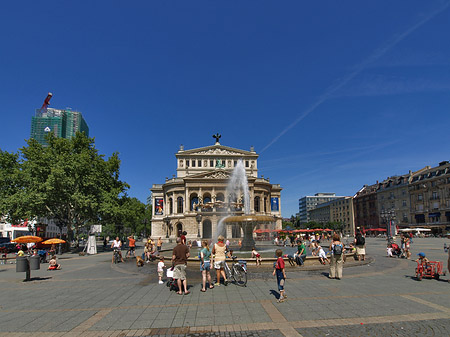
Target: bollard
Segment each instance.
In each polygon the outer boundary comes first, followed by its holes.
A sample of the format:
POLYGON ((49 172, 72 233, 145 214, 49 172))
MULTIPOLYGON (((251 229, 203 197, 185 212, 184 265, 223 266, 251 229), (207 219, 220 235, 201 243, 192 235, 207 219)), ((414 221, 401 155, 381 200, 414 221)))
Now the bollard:
POLYGON ((38 255, 36 256, 32 256, 29 258, 30 268, 32 270, 39 270, 40 268, 40 256, 38 255))
POLYGON ((29 268, 29 262, 27 258, 25 257, 17 257, 16 260, 16 272, 27 272, 29 268))

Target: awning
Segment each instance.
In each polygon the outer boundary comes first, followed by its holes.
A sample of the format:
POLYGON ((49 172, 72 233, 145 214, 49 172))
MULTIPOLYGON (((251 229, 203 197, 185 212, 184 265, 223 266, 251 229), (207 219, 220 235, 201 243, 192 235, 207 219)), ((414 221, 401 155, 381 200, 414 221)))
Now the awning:
POLYGON ((429 213, 428 217, 430 218, 435 217, 440 217, 441 213, 439 212, 435 212, 433 213, 429 213))
POLYGON ((415 217, 415 219, 424 219, 425 217, 425 215, 423 214, 416 214, 415 217))
POLYGON ((445 216, 450 217, 450 211, 447 211, 445 214, 445 216))

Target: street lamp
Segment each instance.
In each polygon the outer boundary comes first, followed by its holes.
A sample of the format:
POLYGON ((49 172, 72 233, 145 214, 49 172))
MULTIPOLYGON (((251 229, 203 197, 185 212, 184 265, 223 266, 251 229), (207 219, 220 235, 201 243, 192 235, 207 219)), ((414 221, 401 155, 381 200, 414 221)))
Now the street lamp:
POLYGON ((147 231, 146 229, 148 221, 147 218, 144 218, 142 221, 142 222, 144 225, 144 237, 147 238, 147 231))
POLYGON ((170 218, 167 216, 163 218, 163 220, 166 226, 166 238, 169 238, 169 234, 170 218))
POLYGON ((200 238, 200 224, 202 219, 202 215, 199 213, 197 213, 196 218, 198 225, 198 232, 197 237, 200 238))
POLYGON ((383 219, 386 224, 387 230, 387 234, 388 238, 392 237, 396 235, 395 224, 395 219, 396 217, 394 209, 389 209, 391 210, 382 210, 380 213, 381 218, 383 219))

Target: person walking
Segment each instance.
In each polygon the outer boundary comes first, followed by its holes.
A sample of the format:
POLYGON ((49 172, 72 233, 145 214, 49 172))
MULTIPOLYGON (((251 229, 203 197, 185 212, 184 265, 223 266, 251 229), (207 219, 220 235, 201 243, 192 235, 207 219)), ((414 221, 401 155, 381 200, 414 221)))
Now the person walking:
POLYGON ((172 259, 172 263, 174 267, 174 272, 173 276, 177 281, 178 289, 179 289, 177 293, 180 295, 183 295, 183 288, 185 296, 190 293, 187 286, 186 271, 187 260, 190 255, 189 249, 186 245, 182 243, 180 236, 176 239, 177 245, 173 248, 172 259))
POLYGON ((340 238, 339 234, 335 233, 332 238, 332 241, 330 245, 329 249, 331 253, 330 266, 329 279, 336 279, 340 280, 342 277, 344 258, 344 246, 340 238))
POLYGON ((365 238, 361 232, 362 231, 358 231, 355 237, 354 244, 355 242, 356 250, 356 254, 358 258, 358 261, 365 260, 365 238))
POLYGON ((209 288, 213 290, 214 286, 212 283, 210 272, 210 264, 211 252, 207 240, 203 240, 202 243, 202 248, 200 251, 200 270, 202 274, 202 287, 201 291, 204 292, 206 291, 206 282, 208 279, 209 288))
POLYGON ((222 275, 224 279, 224 285, 226 286, 228 285, 228 281, 224 270, 224 265, 226 257, 226 246, 224 242, 224 237, 221 235, 218 236, 218 241, 214 246, 212 252, 214 256, 214 267, 216 271, 216 281, 215 285, 220 287, 220 276, 222 275))
POLYGON ((277 280, 278 289, 280 293, 280 298, 276 301, 279 303, 283 302, 286 298, 285 291, 284 287, 286 278, 285 265, 282 255, 283 253, 281 249, 277 249, 275 253, 277 259, 274 266, 273 275, 276 276, 277 280))

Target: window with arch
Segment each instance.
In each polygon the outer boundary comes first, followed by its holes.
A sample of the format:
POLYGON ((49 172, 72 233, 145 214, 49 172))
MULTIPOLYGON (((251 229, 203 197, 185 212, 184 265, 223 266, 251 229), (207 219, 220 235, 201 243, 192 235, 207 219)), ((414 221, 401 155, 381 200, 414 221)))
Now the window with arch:
POLYGON ((177 213, 182 213, 184 212, 183 207, 183 197, 178 197, 177 200, 177 213))
POLYGON ((257 195, 254 199, 254 208, 255 212, 260 212, 260 197, 258 196, 257 195))
POLYGON ((195 204, 197 204, 198 206, 199 200, 199 199, 196 193, 195 193, 190 196, 190 211, 194 211, 195 204))
MULTIPOLYGON (((211 202, 212 201, 211 196, 209 193, 207 193, 203 195, 203 204, 206 205, 206 204, 211 202)), ((205 211, 212 211, 212 207, 206 207, 202 209, 205 211)))

